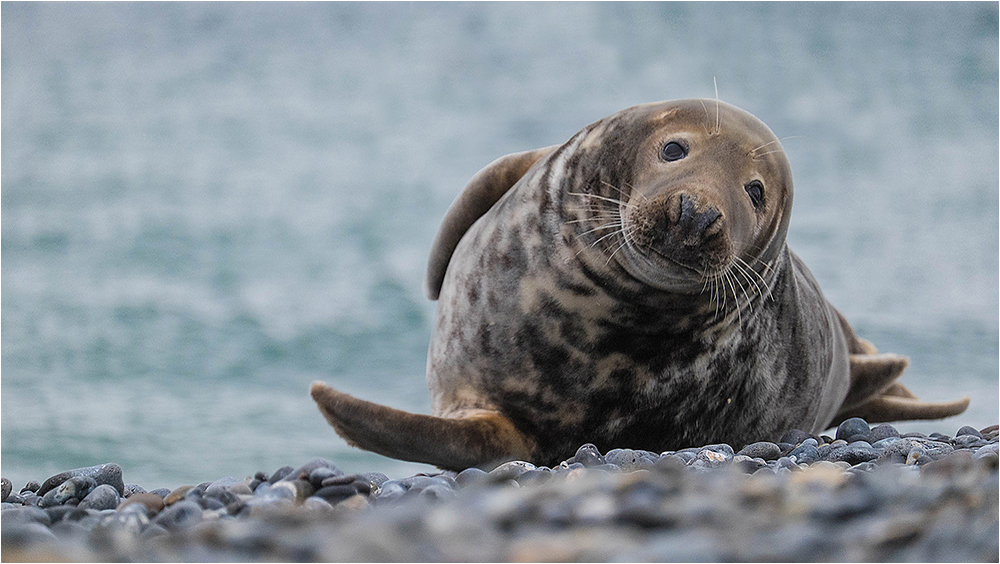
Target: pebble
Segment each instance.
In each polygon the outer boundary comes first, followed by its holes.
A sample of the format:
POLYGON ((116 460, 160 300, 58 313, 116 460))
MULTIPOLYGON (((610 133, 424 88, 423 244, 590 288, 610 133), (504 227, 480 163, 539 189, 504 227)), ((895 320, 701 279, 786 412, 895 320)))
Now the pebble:
POLYGON ((13 485, 3 479, 3 553, 28 560, 255 561, 597 560, 601 561, 668 560, 925 561, 929 560, 998 561, 998 427, 979 430, 964 425, 953 437, 942 433, 901 435, 892 425, 869 426, 862 418, 844 420, 833 437, 791 430, 778 441, 738 445, 714 444, 661 453, 622 448, 602 454, 594 444, 583 444, 572 457, 551 469, 520 461, 506 462, 489 472, 476 468, 391 479, 382 473, 344 474, 333 462, 319 458, 246 477, 229 476, 195 485, 150 490, 121 482, 121 467, 111 464, 67 471, 14 493, 13 485))

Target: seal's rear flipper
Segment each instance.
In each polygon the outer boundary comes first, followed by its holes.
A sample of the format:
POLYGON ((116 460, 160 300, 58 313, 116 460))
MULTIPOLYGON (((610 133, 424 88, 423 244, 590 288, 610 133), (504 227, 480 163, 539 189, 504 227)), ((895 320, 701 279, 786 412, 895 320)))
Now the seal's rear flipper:
POLYGON ((514 427, 510 420, 497 412, 477 411, 462 418, 446 418, 410 413, 359 399, 335 390, 321 381, 312 382, 310 392, 320 411, 341 437, 350 445, 398 459, 431 464, 445 469, 460 470, 475 466, 489 467, 493 464, 516 459, 528 460, 534 449, 532 441, 514 427))
POLYGON ((959 414, 966 409, 970 401, 969 397, 949 402, 923 402, 904 386, 896 381, 908 364, 908 359, 900 355, 877 352, 870 342, 859 339, 859 344, 867 353, 850 355, 850 366, 851 386, 840 410, 831 425, 836 425, 848 418, 861 417, 869 423, 924 419, 939 419, 959 414))

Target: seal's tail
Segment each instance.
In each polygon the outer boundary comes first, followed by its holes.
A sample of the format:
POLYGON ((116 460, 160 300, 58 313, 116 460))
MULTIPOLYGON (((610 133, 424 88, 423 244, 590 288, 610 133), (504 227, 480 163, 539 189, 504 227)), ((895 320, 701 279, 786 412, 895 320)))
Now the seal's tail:
POLYGON ((310 388, 310 393, 322 414, 342 438, 350 445, 398 459, 431 464, 445 469, 458 470, 474 466, 492 467, 496 463, 517 459, 528 460, 534 450, 533 441, 516 429, 509 419, 496 412, 483 410, 470 413, 461 418, 448 418, 410 413, 359 399, 338 391, 320 381, 314 381, 310 388))

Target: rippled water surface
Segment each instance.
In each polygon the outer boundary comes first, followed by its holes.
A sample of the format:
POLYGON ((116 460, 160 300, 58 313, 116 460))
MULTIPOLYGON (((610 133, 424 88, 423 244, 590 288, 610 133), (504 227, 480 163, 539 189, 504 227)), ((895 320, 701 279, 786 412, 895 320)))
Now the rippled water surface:
POLYGON ((713 97, 716 78, 720 97, 761 117, 784 141, 795 174, 796 202, 788 240, 858 331, 884 349, 912 357, 905 383, 924 398, 973 397, 969 412, 948 422, 902 424, 906 430, 954 432, 962 424, 984 427, 998 420, 998 44, 996 4, 444 4, 5 4, 2 19, 2 473, 18 486, 61 470, 112 461, 123 465, 126 482, 170 487, 325 457, 351 471, 380 470, 397 477, 425 469, 348 448, 325 424, 306 393, 310 381, 321 378, 353 393, 401 408, 429 412, 423 365, 435 306, 421 295, 423 268, 440 217, 468 178, 498 155, 561 142, 592 121, 633 104, 672 98, 713 97))

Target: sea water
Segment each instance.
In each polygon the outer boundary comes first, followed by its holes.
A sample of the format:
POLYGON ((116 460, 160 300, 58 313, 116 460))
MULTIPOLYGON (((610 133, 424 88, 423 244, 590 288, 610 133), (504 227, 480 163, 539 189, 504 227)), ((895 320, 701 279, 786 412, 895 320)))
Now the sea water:
POLYGON ((16 487, 62 470, 108 462, 121 463, 127 482, 166 488, 328 457, 349 472, 379 470, 396 477, 431 469, 351 449, 322 420, 306 390, 318 378, 352 394, 423 414, 431 409, 423 371, 435 305, 422 296, 423 270, 434 233, 448 205, 477 170, 502 154, 563 142, 585 125, 630 105, 664 99, 717 96, 760 116, 782 139, 794 171, 796 200, 787 241, 813 270, 829 299, 879 348, 912 358, 903 382, 924 399, 973 398, 968 413, 944 422, 900 424, 900 429, 952 433, 963 424, 984 427, 998 421, 998 70, 997 4, 389 4, 4 4, 2 8, 2 472, 16 487))

